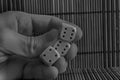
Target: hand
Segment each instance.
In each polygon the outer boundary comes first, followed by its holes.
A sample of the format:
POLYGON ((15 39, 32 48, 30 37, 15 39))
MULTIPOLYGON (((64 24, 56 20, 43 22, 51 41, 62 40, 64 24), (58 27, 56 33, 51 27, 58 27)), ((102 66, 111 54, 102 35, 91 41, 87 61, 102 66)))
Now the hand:
POLYGON ((5 12, 7 13, 2 13, 0 16, 0 50, 1 54, 3 54, 8 57, 8 59, 0 64, 0 80, 13 80, 20 77, 22 77, 23 74, 25 79, 26 78, 30 77, 38 79, 44 79, 48 80, 49 79, 53 79, 57 77, 59 73, 61 73, 65 72, 66 69, 68 64, 67 61, 72 60, 77 54, 77 47, 75 43, 72 43, 71 47, 67 54, 66 53, 65 57, 61 57, 54 65, 49 67, 43 64, 42 63, 39 58, 40 54, 50 45, 54 43, 57 39, 60 32, 60 30, 62 27, 62 23, 70 24, 77 28, 77 31, 76 38, 74 41, 74 42, 78 40, 82 37, 82 33, 81 29, 77 26, 71 23, 67 22, 55 17, 44 15, 38 15, 30 14, 22 12, 5 12))

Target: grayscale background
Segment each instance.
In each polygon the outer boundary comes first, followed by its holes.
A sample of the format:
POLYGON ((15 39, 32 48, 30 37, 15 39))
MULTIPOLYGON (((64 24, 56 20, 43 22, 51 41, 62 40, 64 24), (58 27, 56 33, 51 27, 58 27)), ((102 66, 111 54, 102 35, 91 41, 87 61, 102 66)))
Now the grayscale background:
POLYGON ((78 56, 71 62, 69 62, 69 66, 66 72, 58 76, 57 80, 105 80, 116 80, 120 79, 120 68, 119 70, 120 64, 120 39, 119 41, 120 36, 119 21, 120 21, 119 16, 120 8, 120 4, 119 0, 0 0, 0 13, 11 10, 29 12, 27 13, 40 14, 49 15, 58 17, 67 21, 69 21, 79 26, 83 31, 83 36, 81 40, 77 42, 78 47, 79 49, 78 56))

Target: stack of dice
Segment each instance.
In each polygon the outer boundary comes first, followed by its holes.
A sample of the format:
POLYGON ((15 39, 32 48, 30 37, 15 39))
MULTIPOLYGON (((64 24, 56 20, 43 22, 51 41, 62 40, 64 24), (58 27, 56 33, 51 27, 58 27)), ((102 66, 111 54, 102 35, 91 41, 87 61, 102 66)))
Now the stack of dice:
POLYGON ((50 66, 54 64, 61 56, 65 56, 69 50, 71 46, 71 44, 70 43, 75 39, 77 30, 76 29, 75 27, 68 24, 64 24, 64 22, 61 30, 60 33, 59 37, 60 36, 58 40, 53 46, 49 46, 48 48, 44 50, 42 54, 40 56, 41 60, 47 65, 50 66))

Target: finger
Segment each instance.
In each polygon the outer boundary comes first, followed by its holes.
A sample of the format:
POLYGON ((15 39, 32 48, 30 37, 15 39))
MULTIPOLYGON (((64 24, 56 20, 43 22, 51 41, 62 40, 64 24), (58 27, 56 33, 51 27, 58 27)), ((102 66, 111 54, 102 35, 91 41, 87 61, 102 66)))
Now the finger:
POLYGON ((46 32, 52 29, 56 29, 60 31, 61 31, 62 27, 64 27, 64 24, 68 24, 74 27, 76 27, 77 33, 74 41, 76 41, 80 39, 81 39, 82 35, 83 35, 82 32, 81 28, 76 25, 69 22, 63 20, 56 17, 50 16, 36 15, 32 15, 32 19, 34 27, 34 30, 35 34, 39 33, 39 35, 41 31, 42 33, 41 34, 46 32))
POLYGON ((46 33, 41 36, 38 36, 34 38, 35 44, 36 45, 35 49, 35 53, 33 54, 39 55, 50 45, 56 41, 58 36, 58 31, 54 29, 55 30, 52 30, 46 33))
POLYGON ((78 49, 76 45, 76 44, 73 43, 71 46, 70 50, 68 52, 65 56, 66 60, 70 60, 74 59, 77 54, 78 49))
POLYGON ((9 59, 9 60, 5 62, 7 63, 2 64, 0 67, 0 80, 15 80, 16 78, 20 78, 22 73, 21 74, 22 70, 23 66, 24 66, 24 62, 23 61, 19 61, 16 59, 9 59))
POLYGON ((51 80, 56 78, 58 76, 58 72, 57 68, 50 66, 50 67, 43 65, 38 65, 34 67, 33 68, 33 74, 35 79, 47 80, 51 80))
POLYGON ((61 73, 65 72, 68 65, 68 64, 65 59, 66 58, 62 57, 60 58, 55 62, 54 66, 58 69, 59 73, 61 73))
POLYGON ((20 33, 28 36, 35 35, 35 36, 38 35, 45 33, 52 29, 56 29, 60 30, 62 27, 62 23, 66 23, 71 25, 77 28, 77 34, 75 40, 75 41, 80 39, 82 36, 82 32, 81 28, 76 25, 60 19, 56 17, 52 16, 42 15, 29 14, 24 12, 15 11, 11 11, 9 12, 3 13, 0 17, 1 17, 1 21, 2 21, 4 22, 0 25, 6 26, 12 29, 13 30, 18 31, 20 33))
POLYGON ((54 28, 54 29, 58 29, 58 30, 62 28, 62 23, 67 23, 71 25, 72 25, 77 28, 77 31, 76 40, 80 39, 82 36, 82 31, 80 27, 76 26, 76 25, 60 19, 56 17, 52 16, 42 15, 29 14, 24 12, 14 11, 10 11, 5 13, 4 13, 0 15, 0 20, 2 23, 0 25, 5 26, 3 27, 7 27, 24 35, 30 36, 33 35, 39 35, 45 33, 54 28))
POLYGON ((32 15, 32 20, 34 28, 33 27, 35 34, 35 35, 40 34, 46 33, 47 32, 51 30, 51 29, 55 29, 60 30, 62 27, 62 23, 63 21, 62 20, 58 18, 53 16, 43 15, 32 15))
POLYGON ((58 26, 61 25, 61 20, 58 18, 51 16, 43 15, 39 15, 31 14, 23 12, 15 11, 11 11, 1 14, 1 15, 0 17, 4 18, 0 20, 4 22, 4 26, 6 26, 11 29, 17 31, 22 34, 29 36, 34 35, 39 35, 45 33, 54 28, 55 29, 62 26, 58 26))

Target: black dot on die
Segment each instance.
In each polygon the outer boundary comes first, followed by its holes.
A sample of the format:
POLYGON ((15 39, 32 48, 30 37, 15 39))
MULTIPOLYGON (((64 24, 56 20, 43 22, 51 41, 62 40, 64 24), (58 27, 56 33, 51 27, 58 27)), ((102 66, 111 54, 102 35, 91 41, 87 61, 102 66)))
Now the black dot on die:
POLYGON ((75 30, 72 30, 73 33, 75 30))
POLYGON ((71 37, 72 36, 75 34, 71 33, 71 37))
POLYGON ((57 46, 60 46, 58 43, 57 46))
POLYGON ((56 50, 58 49, 56 48, 55 48, 56 50))
POLYGON ((62 43, 62 41, 59 41, 59 43, 62 43))
POLYGON ((66 32, 63 33, 66 34, 66 32))
POLYGON ((52 51, 52 49, 49 49, 49 51, 52 51))
POLYGON ((67 28, 64 29, 67 30, 67 28))
POLYGON ((57 54, 54 56, 57 57, 57 54))
POLYGON ((50 59, 49 62, 52 62, 50 59))
POLYGON ((69 38, 72 39, 72 37, 69 38))
POLYGON ((47 56, 45 54, 42 56, 47 56))
POLYGON ((65 46, 68 47, 68 45, 65 46))
POLYGON ((64 51, 66 50, 65 48, 64 51))

